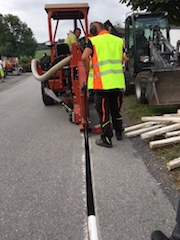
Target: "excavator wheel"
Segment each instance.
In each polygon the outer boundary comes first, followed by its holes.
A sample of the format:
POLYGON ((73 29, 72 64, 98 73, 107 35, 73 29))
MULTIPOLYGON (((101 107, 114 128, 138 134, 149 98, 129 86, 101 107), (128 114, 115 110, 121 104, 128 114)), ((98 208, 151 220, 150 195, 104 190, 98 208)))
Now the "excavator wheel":
POLYGON ((146 88, 148 81, 149 75, 149 71, 145 71, 138 73, 135 80, 135 90, 137 102, 140 103, 147 104, 148 102, 147 98, 146 97, 146 88))

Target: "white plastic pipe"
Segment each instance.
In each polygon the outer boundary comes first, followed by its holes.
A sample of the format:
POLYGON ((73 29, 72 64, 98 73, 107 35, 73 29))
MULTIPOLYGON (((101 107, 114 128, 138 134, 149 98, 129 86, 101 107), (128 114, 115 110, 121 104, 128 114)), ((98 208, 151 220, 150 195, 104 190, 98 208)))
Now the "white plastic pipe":
POLYGON ((98 235, 97 228, 96 217, 94 215, 90 215, 89 217, 88 215, 88 223, 89 237, 90 240, 98 240, 98 235))
POLYGON ((65 58, 59 62, 51 68, 45 73, 43 75, 39 75, 39 74, 37 70, 38 66, 40 62, 39 60, 35 59, 34 58, 31 62, 31 67, 32 73, 35 79, 41 82, 51 79, 49 78, 64 66, 68 64, 69 64, 71 57, 72 56, 69 56, 65 58))

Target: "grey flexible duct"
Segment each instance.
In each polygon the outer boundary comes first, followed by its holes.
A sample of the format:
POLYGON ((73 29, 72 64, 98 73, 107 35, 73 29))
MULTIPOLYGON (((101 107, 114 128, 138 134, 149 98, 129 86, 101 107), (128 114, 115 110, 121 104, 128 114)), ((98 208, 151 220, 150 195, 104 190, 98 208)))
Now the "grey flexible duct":
POLYGON ((65 58, 59 62, 51 68, 45 73, 43 75, 39 75, 39 74, 37 70, 38 66, 40 62, 39 60, 35 59, 34 58, 31 62, 31 67, 32 73, 35 79, 41 82, 51 79, 49 78, 64 66, 68 64, 69 64, 71 57, 72 56, 69 56, 65 58))

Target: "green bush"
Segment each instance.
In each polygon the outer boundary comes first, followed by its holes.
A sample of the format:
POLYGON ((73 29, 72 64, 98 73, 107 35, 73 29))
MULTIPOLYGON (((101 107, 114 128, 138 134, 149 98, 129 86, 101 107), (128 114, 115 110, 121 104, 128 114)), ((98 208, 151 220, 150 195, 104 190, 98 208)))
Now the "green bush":
POLYGON ((23 72, 30 72, 31 70, 31 63, 32 57, 27 56, 24 56, 20 57, 20 64, 23 68, 23 72))

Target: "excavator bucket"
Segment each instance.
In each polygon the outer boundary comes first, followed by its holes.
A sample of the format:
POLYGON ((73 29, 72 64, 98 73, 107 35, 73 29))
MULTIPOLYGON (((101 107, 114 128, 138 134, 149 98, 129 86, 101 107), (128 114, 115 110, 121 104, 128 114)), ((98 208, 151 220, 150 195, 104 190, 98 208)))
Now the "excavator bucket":
POLYGON ((150 80, 148 84, 147 91, 148 101, 150 105, 173 105, 180 104, 180 68, 176 68, 174 69, 163 69, 157 70, 153 73, 154 77, 153 77, 151 82, 150 80))

